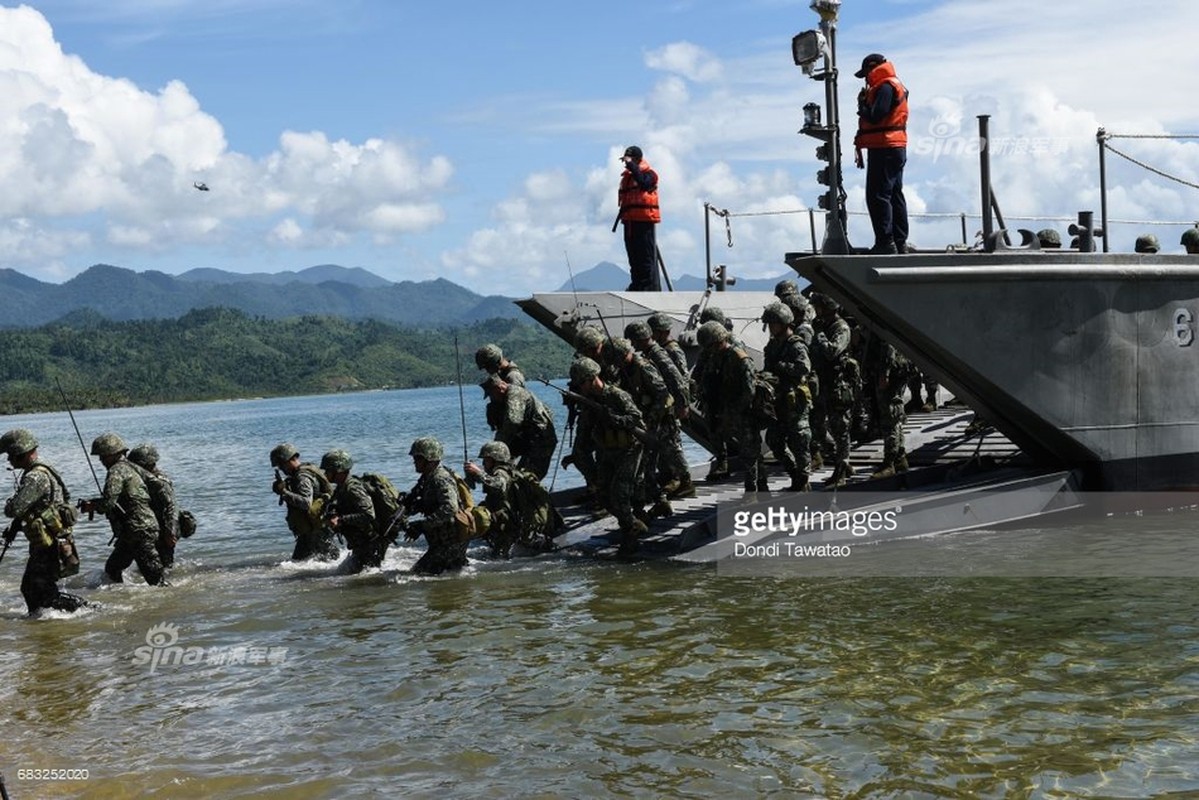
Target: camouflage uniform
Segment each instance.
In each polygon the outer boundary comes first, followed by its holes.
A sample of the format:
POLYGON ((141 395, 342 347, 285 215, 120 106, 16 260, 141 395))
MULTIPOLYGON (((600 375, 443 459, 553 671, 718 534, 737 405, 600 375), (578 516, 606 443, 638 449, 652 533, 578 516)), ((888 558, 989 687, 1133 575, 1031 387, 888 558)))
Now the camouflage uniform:
POLYGON ((898 350, 888 343, 882 341, 880 349, 879 369, 875 385, 884 449, 882 468, 873 474, 874 478, 889 477, 908 468, 904 443, 903 425, 905 418, 903 396, 904 380, 909 370, 909 362, 898 350))
POLYGON ((156 541, 156 549, 165 568, 173 567, 175 550, 179 537, 179 512, 173 483, 167 475, 157 468, 157 450, 150 445, 139 445, 129 452, 128 460, 140 469, 150 495, 150 504, 158 523, 158 537, 156 541))
POLYGON ((426 538, 428 549, 411 569, 414 574, 433 575, 463 568, 468 562, 466 555, 467 542, 459 536, 455 514, 460 508, 458 489, 454 476, 446 467, 439 463, 431 472, 421 475, 409 494, 410 508, 412 513, 424 515, 422 519, 409 523, 408 538, 415 539, 422 535, 426 538))
POLYGON ((802 294, 794 280, 784 280, 775 285, 774 295, 791 310, 793 317, 793 325, 796 330, 802 325, 812 325, 815 319, 815 310, 809 301, 802 294))
MULTIPOLYGON (((712 369, 713 359, 711 351, 701 345, 691 375, 695 390, 694 396, 709 434, 709 443, 713 456, 707 480, 717 480, 727 476, 731 472, 727 457, 731 445, 736 446, 735 440, 731 442, 725 438, 729 433, 729 426, 722 425, 719 416, 719 386, 712 369)), ((730 337, 731 346, 742 347, 741 343, 731 334, 732 323, 720 308, 708 305, 699 315, 700 327, 709 322, 718 322, 730 337)))
POLYGON ((767 424, 766 441, 777 460, 781 463, 793 481, 787 490, 800 491, 808 489, 811 442, 810 414, 811 394, 808 382, 811 366, 808 350, 801 337, 792 331, 791 324, 792 317, 788 308, 780 303, 769 306, 763 316, 763 321, 773 322, 779 326, 777 336, 774 331, 764 350, 764 369, 777 378, 775 401, 775 419, 767 424))
MULTIPOLYGON (((521 467, 534 473, 539 480, 545 477, 557 446, 557 435, 552 411, 528 390, 520 386, 508 385, 506 396, 501 398, 495 388, 488 389, 488 396, 499 403, 498 424, 495 439, 507 444, 514 459, 518 459, 521 467)), ((494 386, 495 382, 489 379, 488 383, 494 386)))
MULTIPOLYGON (((671 426, 677 431, 677 422, 673 413, 673 400, 658 370, 640 353, 634 352, 632 345, 627 339, 618 338, 605 345, 607 360, 618 372, 620 388, 627 392, 637 407, 648 431, 654 435, 659 445, 648 452, 643 451, 640 469, 642 474, 636 482, 639 502, 666 502, 666 494, 661 488, 669 478, 666 473, 675 468, 671 456, 666 452, 670 447, 671 426)), ((657 508, 664 515, 670 513, 669 505, 657 508)))
MULTIPOLYGON (((596 412, 565 396, 562 401, 568 408, 567 429, 573 429, 574 437, 569 458, 583 477, 589 488, 597 487, 597 471, 594 439, 591 433, 591 423, 596 412)), ((602 347, 606 337, 598 328, 591 326, 584 326, 576 334, 576 347, 575 360, 585 357, 602 363, 602 347)), ((572 380, 568 385, 571 391, 578 392, 578 388, 572 380)))
POLYGON ((658 406, 654 415, 646 417, 659 443, 657 450, 655 468, 660 482, 672 496, 694 496, 689 467, 682 446, 680 420, 689 416, 691 403, 689 383, 685 369, 681 371, 663 346, 652 339, 652 332, 648 323, 636 322, 626 327, 631 343, 659 374, 669 392, 673 407, 669 409, 658 406))
POLYGON ((286 521, 296 540, 291 560, 298 561, 313 558, 325 561, 338 559, 339 551, 332 532, 325 527, 322 521, 325 506, 333 492, 332 486, 315 464, 305 462, 285 477, 279 494, 287 508, 286 521))
POLYGON ((389 542, 377 534, 374 504, 364 482, 358 477, 347 474, 344 482, 336 485, 331 502, 337 518, 336 534, 341 535, 349 548, 353 562, 350 571, 357 572, 365 568, 378 568, 382 564, 389 542))
MULTIPOLYGON (((820 376, 821 395, 815 407, 818 412, 823 408, 823 420, 831 437, 836 468, 830 481, 835 484, 844 483, 853 472, 849 462, 851 417, 856 397, 860 389, 860 375, 857 362, 849 354, 851 333, 848 323, 837 313, 836 305, 830 298, 821 297, 826 310, 817 319, 817 330, 812 349, 819 356, 815 359, 820 376)), ((814 436, 817 426, 814 420, 813 425, 814 436)), ((813 441, 813 449, 821 443, 813 441)))
POLYGON ((159 523, 151 507, 150 493, 142 474, 143 470, 122 457, 109 466, 99 509, 107 514, 116 540, 115 546, 105 564, 105 573, 114 582, 123 582, 123 571, 135 562, 147 584, 154 585, 161 583, 164 576, 164 568, 156 547, 159 533, 159 523))
POLYGON ((481 448, 479 456, 489 467, 485 471, 472 464, 468 466, 468 480, 472 479, 482 484, 484 493, 483 505, 490 511, 491 521, 487 536, 494 557, 510 558, 512 546, 519 543, 526 547, 537 550, 553 550, 552 536, 560 526, 561 518, 553 507, 548 494, 532 473, 513 467, 508 447, 498 442, 488 442, 481 448), (535 499, 537 507, 527 507, 535 499))
MULTIPOLYGON (((515 363, 506 359, 498 345, 489 343, 476 350, 475 359, 478 368, 485 371, 490 375, 496 375, 508 384, 525 387, 526 381, 523 374, 515 363)), ((486 419, 491 430, 495 430, 500 426, 502 419, 502 403, 490 399, 486 408, 486 419)))
MULTIPOLYGON (((56 505, 69 502, 69 495, 57 473, 47 464, 36 460, 22 472, 17 492, 5 503, 4 514, 15 521, 10 535, 15 535, 18 525, 29 541, 29 555, 20 587, 30 615, 44 607, 72 613, 87 603, 82 598, 60 591, 56 582, 64 575, 62 554, 64 550, 75 551, 71 527, 61 525, 67 521, 54 511, 56 505)), ((77 555, 72 565, 74 570, 78 570, 77 555)))
MULTIPOLYGON (((768 488, 763 458, 760 425, 753 412, 755 367, 746 350, 732 345, 730 335, 722 328, 709 327, 710 335, 701 327, 701 343, 709 352, 710 362, 705 377, 710 383, 709 402, 716 416, 718 433, 726 440, 736 440, 738 454, 746 470, 744 485, 747 492, 763 491, 768 488)), ((705 326, 720 325, 715 322, 708 322, 705 326)))
MULTIPOLYGON (((669 336, 673 325, 670 317, 660 313, 650 316, 648 324, 654 335, 654 341, 663 348, 674 364, 680 375, 686 380, 690 373, 690 368, 688 364, 686 354, 679 342, 669 336)), ((694 387, 688 382, 688 395, 694 394, 694 387)))
POLYGON ((646 531, 644 521, 637 518, 634 509, 643 450, 642 444, 632 431, 645 428, 643 417, 632 397, 621 388, 608 384, 597 385, 593 379, 599 376, 600 366, 590 359, 580 359, 572 365, 571 376, 585 394, 598 403, 591 430, 597 453, 597 476, 599 495, 619 524, 625 536, 621 546, 625 553, 636 550, 638 536, 646 531))

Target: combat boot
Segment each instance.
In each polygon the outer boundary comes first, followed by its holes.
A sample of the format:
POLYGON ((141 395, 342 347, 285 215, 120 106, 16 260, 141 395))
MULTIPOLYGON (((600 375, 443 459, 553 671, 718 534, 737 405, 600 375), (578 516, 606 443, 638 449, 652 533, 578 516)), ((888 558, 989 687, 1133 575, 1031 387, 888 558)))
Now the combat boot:
POLYGON ((896 473, 896 468, 893 464, 885 462, 881 468, 870 475, 871 479, 875 480, 893 477, 896 473))
POLYGON ((639 547, 639 538, 648 533, 648 527, 644 522, 639 519, 634 519, 632 523, 625 529, 618 551, 620 555, 627 556, 635 554, 639 547))
POLYGON ((898 473, 908 472, 909 468, 908 461, 905 454, 901 454, 897 459, 895 465, 895 471, 898 473))
POLYGON ((648 514, 651 519, 660 517, 665 518, 673 515, 673 509, 669 502, 664 498, 657 500, 649 510, 648 514))
POLYGON ((937 397, 937 393, 935 390, 929 394, 927 400, 921 408, 920 410, 925 413, 929 413, 936 410, 938 406, 937 397))
POLYGON ((692 498, 696 496, 696 488, 689 474, 679 482, 678 486, 673 493, 668 493, 668 497, 675 499, 692 498))
POLYGON ((811 459, 809 469, 810 472, 814 472, 823 468, 824 462, 821 452, 817 452, 811 459))
POLYGON ((784 490, 788 492, 805 492, 810 491, 809 475, 796 471, 791 473, 791 484, 784 490))
POLYGON ((721 459, 712 461, 709 471, 705 479, 709 482, 720 480, 727 478, 730 474, 728 463, 726 460, 721 459))
POLYGON ((662 491, 668 496, 672 496, 678 490, 680 483, 679 479, 673 478, 662 486, 662 491))

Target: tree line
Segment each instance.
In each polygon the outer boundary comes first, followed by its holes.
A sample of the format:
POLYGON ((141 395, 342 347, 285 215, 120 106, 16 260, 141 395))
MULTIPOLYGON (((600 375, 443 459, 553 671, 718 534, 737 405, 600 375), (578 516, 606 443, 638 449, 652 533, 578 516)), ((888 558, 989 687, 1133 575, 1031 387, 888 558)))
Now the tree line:
POLYGON ((9 414, 58 410, 63 406, 55 382, 61 383, 76 408, 114 407, 188 401, 313 394, 357 390, 422 387, 452 384, 457 376, 454 337, 458 338, 463 382, 475 383, 482 377, 474 365, 474 350, 488 342, 495 343, 530 376, 556 377, 566 373, 572 352, 565 343, 534 325, 511 319, 494 319, 452 329, 416 329, 385 322, 312 315, 272 320, 223 307, 194 310, 176 319, 111 322, 94 312, 78 312, 38 328, 0 331, 0 413, 9 414))

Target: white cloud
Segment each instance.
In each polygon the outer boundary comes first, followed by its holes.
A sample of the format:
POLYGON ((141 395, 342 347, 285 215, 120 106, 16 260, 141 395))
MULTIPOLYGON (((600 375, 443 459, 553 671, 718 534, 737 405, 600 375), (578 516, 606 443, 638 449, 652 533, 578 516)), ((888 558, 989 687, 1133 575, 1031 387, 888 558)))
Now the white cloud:
MULTIPOLYGON (((229 150, 221 123, 205 112, 183 82, 172 80, 156 93, 146 92, 129 81, 97 74, 80 58, 63 53, 46 19, 36 9, 0 8, 0 132, 0 214, 55 220, 59 226, 85 230, 100 223, 105 241, 132 251, 163 252, 184 244, 215 245, 236 238, 305 247, 345 244, 359 234, 385 241, 435 227, 446 219, 437 197, 446 190, 454 170, 445 156, 424 157, 408 144, 376 138, 358 144, 328 138, 323 132, 283 132, 277 151, 258 161, 229 150), (205 181, 211 192, 196 192, 192 181, 205 181)), ((14 247, 7 256, 37 273, 40 247, 14 247)))
POLYGON ((689 42, 675 42, 647 53, 645 59, 646 65, 653 69, 677 74, 695 82, 708 82, 718 79, 723 72, 719 60, 699 46, 689 42))

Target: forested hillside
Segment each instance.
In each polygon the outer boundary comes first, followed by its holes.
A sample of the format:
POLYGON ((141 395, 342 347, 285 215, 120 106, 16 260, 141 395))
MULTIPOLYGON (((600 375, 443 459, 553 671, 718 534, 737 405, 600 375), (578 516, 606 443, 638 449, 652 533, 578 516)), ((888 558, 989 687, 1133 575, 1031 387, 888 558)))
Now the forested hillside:
POLYGON ((121 406, 194 400, 304 394, 367 389, 422 387, 452 383, 456 380, 454 335, 460 342, 462 380, 472 386, 483 376, 474 365, 474 351, 484 343, 495 342, 531 377, 565 375, 572 353, 564 343, 538 327, 511 319, 495 319, 450 330, 415 330, 384 322, 311 315, 284 319, 266 319, 223 307, 192 311, 177 319, 111 322, 91 311, 78 312, 54 323, 31 329, 0 330, 0 413, 8 414, 58 409, 63 406, 54 381, 59 380, 75 408, 121 406))

